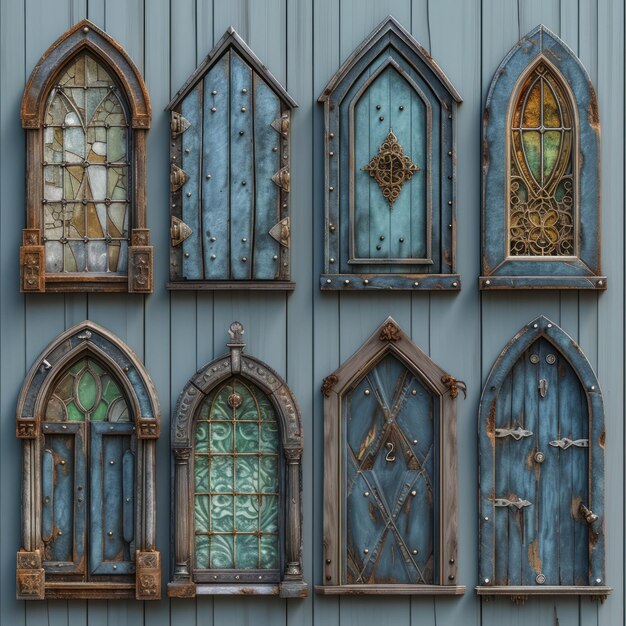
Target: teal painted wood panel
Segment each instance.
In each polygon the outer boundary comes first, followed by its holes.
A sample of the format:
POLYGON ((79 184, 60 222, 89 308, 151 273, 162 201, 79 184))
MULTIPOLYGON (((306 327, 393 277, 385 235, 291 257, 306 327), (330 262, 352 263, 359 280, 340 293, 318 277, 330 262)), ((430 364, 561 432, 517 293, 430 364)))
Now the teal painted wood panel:
MULTIPOLYGON (((137 624, 157 626, 255 622, 260 625, 377 625, 388 622, 398 626, 475 624, 485 626, 540 624, 621 626, 624 622, 623 497, 623 406, 624 186, 624 9, 618 0, 309 0, 155 0, 147 4, 138 0, 1 0, 0 5, 0 276, 0 499, 5 504, 0 521, 0 622, 11 626, 137 624), (468 382, 468 401, 459 403, 459 582, 469 586, 462 598, 335 598, 312 596, 301 602, 262 598, 226 598, 148 602, 61 601, 25 604, 14 599, 15 551, 21 543, 19 520, 19 451, 11 418, 26 368, 54 335, 88 317, 106 326, 130 344, 144 361, 158 390, 167 433, 169 413, 181 389, 196 368, 225 351, 223 327, 237 317, 251 328, 251 352, 276 366, 295 392, 303 414, 306 446, 303 464, 305 573, 310 583, 322 582, 322 398, 317 389, 324 375, 338 367, 365 339, 378 322, 390 313, 435 360, 468 382), (531 600, 517 607, 508 600, 481 601, 470 591, 477 578, 477 410, 480 387, 501 347, 522 324, 542 313, 551 317, 580 343, 603 384, 606 413, 606 490, 607 580, 616 590, 603 605, 583 600, 531 600), (323 271, 324 173, 323 116, 315 101, 334 72, 366 35, 387 15, 392 13, 435 58, 464 98, 457 112, 457 265, 465 285, 453 298, 441 293, 388 294, 320 293, 314 279, 323 271), (24 144, 18 109, 25 79, 48 45, 81 17, 89 17, 118 39, 144 73, 152 101, 153 123, 148 138, 148 221, 155 250, 155 293, 149 296, 73 294, 26 297, 19 293, 17 254, 24 204, 24 144), (485 95, 495 69, 514 42, 541 22, 555 32, 578 54, 597 88, 602 128, 603 259, 612 282, 607 293, 478 293, 475 288, 480 262, 480 128, 485 95), (301 105, 292 115, 292 274, 299 286, 293 294, 168 294, 168 229, 169 119, 164 110, 173 95, 231 23, 301 105)), ((157 539, 166 572, 169 568, 169 444, 165 434, 157 444, 157 539)))

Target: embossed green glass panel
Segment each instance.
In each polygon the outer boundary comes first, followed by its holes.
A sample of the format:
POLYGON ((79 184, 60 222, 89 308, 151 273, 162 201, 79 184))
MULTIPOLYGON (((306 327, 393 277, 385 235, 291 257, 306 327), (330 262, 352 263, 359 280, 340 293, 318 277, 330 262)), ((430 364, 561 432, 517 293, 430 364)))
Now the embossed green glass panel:
POLYGON ((280 567, 279 530, 280 442, 276 414, 267 396, 255 386, 234 377, 211 393, 199 411, 195 427, 195 447, 194 456, 196 569, 276 570, 280 567))
POLYGON ((112 376, 95 361, 89 358, 85 358, 72 365, 56 384, 46 406, 45 421, 95 421, 126 422, 130 421, 130 414, 127 402, 119 386, 112 376))
POLYGON ((89 54, 83 53, 73 59, 50 92, 47 101, 43 139, 44 147, 44 187, 42 210, 46 252, 46 270, 53 273, 76 273, 80 272, 117 273, 126 271, 129 228, 128 218, 129 192, 128 186, 130 131, 127 113, 128 107, 123 94, 105 68, 89 54))

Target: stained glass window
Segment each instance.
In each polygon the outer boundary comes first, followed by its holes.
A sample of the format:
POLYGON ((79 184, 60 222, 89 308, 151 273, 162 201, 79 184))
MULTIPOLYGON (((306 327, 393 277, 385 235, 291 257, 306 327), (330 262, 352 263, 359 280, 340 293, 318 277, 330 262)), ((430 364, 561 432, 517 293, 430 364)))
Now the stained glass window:
POLYGON ((278 570, 280 566, 279 547, 279 491, 280 475, 279 456, 280 444, 276 413, 267 396, 253 384, 234 378, 212 392, 202 406, 195 428, 194 476, 195 482, 195 569, 223 569, 278 570))
POLYGON ((56 385, 46 407, 45 420, 50 422, 69 421, 93 421, 130 422, 130 415, 128 405, 120 387, 107 371, 90 358, 86 358, 77 362, 69 368, 56 385))
POLYGON ((529 75, 520 89, 512 111, 511 130, 509 197, 510 205, 509 248, 511 256, 573 256, 577 254, 575 242, 574 215, 575 186, 574 149, 575 139, 570 99, 555 73, 542 62, 529 75))
POLYGON ((125 97, 103 65, 88 53, 75 58, 63 72, 48 97, 44 125, 44 155, 43 226, 47 273, 126 273, 128 260, 129 211, 129 124, 125 97))

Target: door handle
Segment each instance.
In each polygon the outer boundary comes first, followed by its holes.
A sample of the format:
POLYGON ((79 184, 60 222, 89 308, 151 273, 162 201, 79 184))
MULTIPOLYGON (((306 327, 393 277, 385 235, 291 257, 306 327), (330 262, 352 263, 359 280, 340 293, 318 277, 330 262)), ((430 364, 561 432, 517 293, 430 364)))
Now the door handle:
POLYGON ((538 386, 540 397, 545 398, 547 394, 548 390, 548 381, 545 379, 540 379, 538 386))
POLYGON ((581 502, 579 506, 579 510, 580 514, 584 517, 586 521, 591 527, 600 517, 587 507, 581 502))
POLYGON ((388 450, 387 455, 386 453, 385 460, 388 462, 394 462, 396 458, 394 451, 394 444, 391 442, 387 442, 386 446, 388 450))

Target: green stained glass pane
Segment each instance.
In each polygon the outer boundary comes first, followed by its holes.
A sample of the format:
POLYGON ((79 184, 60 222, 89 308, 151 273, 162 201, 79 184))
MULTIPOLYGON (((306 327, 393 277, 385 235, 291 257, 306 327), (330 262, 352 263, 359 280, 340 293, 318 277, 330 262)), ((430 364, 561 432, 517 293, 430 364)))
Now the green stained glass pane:
POLYGON ((195 495, 195 530, 198 532, 208 532, 210 528, 210 514, 209 510, 210 504, 210 496, 206 495, 195 495))
POLYGON ((211 498, 211 521, 212 523, 211 532, 232 532, 234 529, 234 497, 230 495, 213 495, 211 498))
POLYGON ((541 182, 541 135, 539 132, 531 131, 526 131, 522 133, 522 138, 525 152, 526 162, 533 176, 537 182, 541 182))
POLYGON ((205 455, 196 455, 194 461, 195 488, 196 492, 209 492, 209 458, 205 455))
POLYGON ((107 411, 108 407, 106 401, 101 401, 96 408, 92 413, 90 417, 90 421, 105 421, 107 416, 107 411))
POLYGON ((264 394, 260 394, 260 396, 257 396, 259 413, 260 413, 260 419, 263 421, 276 421, 276 416, 275 411, 270 401, 264 394))
POLYGON ((210 491, 217 493, 233 493, 233 472, 234 462, 232 457, 228 456, 210 456, 210 491))
POLYGON ((211 422, 211 431, 210 448, 212 452, 229 453, 233 453, 233 424, 230 422, 211 422))
POLYGON ((278 452, 279 442, 278 424, 274 421, 272 422, 265 422, 261 424, 261 433, 260 450, 263 452, 278 452))
POLYGON ((235 507, 236 511, 235 516, 235 523, 237 532, 250 532, 258 530, 259 526, 259 497, 255 495, 251 496, 240 495, 236 497, 235 507))
POLYGON ((278 513, 279 507, 278 496, 272 495, 267 495, 259 497, 261 501, 260 512, 260 519, 259 523, 260 531, 266 533, 273 533, 278 532, 278 513))
POLYGON ((196 535, 195 542, 196 540, 195 555, 195 567, 201 569, 207 569, 209 566, 209 535, 196 535))
POLYGON ((253 452, 259 451, 259 427, 257 422, 238 422, 236 425, 236 449, 238 453, 253 452))
POLYGON ((259 539, 254 535, 236 535, 236 562, 235 567, 243 569, 258 569, 259 553, 259 539))
POLYGON ((196 427, 196 432, 195 443, 197 452, 208 452, 209 448, 209 424, 206 422, 199 422, 196 427))
POLYGON ((259 475, 258 471, 259 465, 259 458, 256 456, 238 456, 236 467, 236 491, 240 493, 257 493, 259 486, 259 475))
POLYGON ((99 393, 98 385, 93 375, 89 370, 85 370, 79 377, 77 385, 77 399, 80 404, 86 411, 90 411, 93 408, 97 401, 99 393))
POLYGON ((234 568, 234 537, 231 535, 212 535, 211 538, 210 563, 210 568, 221 569, 229 569, 234 568))
POLYGON ((224 421, 233 420, 233 412, 228 403, 228 398, 231 392, 231 388, 228 386, 223 386, 210 406, 210 419, 219 421, 220 420, 224 421))
POLYGON ((259 415, 256 398, 249 387, 240 383, 235 383, 235 391, 241 398, 241 405, 236 410, 236 419, 238 420, 259 421, 259 415))
POLYGON ((544 180, 548 180, 552 173, 557 162, 560 150, 562 139, 562 135, 561 131, 546 131, 543 136, 544 160, 544 180))
POLYGON ((259 491, 262 493, 278 493, 279 479, 278 457, 274 455, 268 456, 261 456, 259 463, 259 491))
MULTIPOLYGON (((105 401, 109 404, 122 395, 122 393, 119 387, 113 379, 109 375, 105 374, 105 375, 101 377, 102 391, 102 396, 105 401)), ((94 365, 96 364, 92 364, 92 367, 95 371, 94 365)))
POLYGON ((108 155, 108 160, 111 162, 120 161, 124 159, 126 155, 127 143, 126 128, 122 127, 112 127, 108 129, 108 139, 107 143, 108 155))
POLYGON ((278 569, 280 563, 279 554, 278 535, 262 535, 260 539, 260 562, 259 564, 261 569, 278 569))
POLYGON ((74 402, 71 402, 66 406, 68 414, 68 421, 84 421, 85 417, 82 411, 77 408, 74 402))

